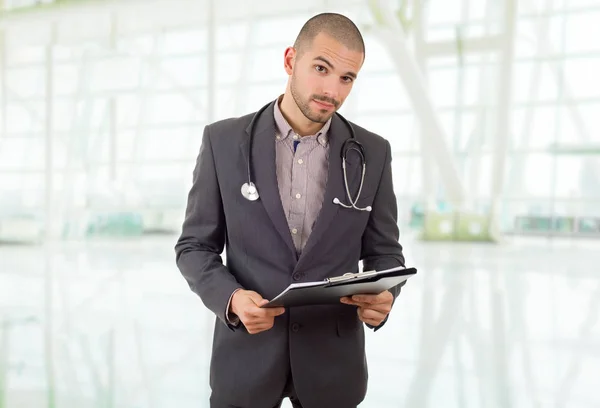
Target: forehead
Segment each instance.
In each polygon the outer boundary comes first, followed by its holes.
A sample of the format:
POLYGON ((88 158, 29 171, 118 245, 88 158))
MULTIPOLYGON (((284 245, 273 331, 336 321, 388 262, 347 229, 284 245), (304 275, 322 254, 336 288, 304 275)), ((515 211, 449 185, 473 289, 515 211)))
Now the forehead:
POLYGON ((306 51, 307 51, 305 55, 311 60, 319 56, 324 57, 332 63, 336 69, 341 69, 346 70, 351 69, 357 72, 362 65, 364 57, 363 53, 359 51, 350 49, 345 45, 331 36, 325 33, 319 33, 315 38, 306 51))

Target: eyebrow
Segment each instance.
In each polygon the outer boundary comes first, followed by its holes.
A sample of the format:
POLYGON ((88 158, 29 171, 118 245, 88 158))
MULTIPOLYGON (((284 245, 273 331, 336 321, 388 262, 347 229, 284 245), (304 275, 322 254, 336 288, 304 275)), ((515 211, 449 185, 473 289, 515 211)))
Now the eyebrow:
MULTIPOLYGON (((326 59, 327 58, 320 56, 318 56, 313 59, 315 60, 322 61, 332 69, 334 69, 334 67, 331 63, 331 62, 326 59)), ((357 77, 356 73, 349 71, 345 73, 344 76, 348 76, 353 78, 354 79, 358 78, 357 77)))

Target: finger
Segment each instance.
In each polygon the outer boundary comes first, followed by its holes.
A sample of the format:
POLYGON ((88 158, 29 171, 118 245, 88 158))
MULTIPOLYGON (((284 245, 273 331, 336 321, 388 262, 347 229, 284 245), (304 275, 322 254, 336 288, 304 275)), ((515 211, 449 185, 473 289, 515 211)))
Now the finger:
POLYGON ((261 327, 247 327, 247 330, 249 334, 257 334, 265 331, 268 329, 261 327))
POLYGON ((249 296, 251 301, 258 307, 260 307, 269 302, 267 299, 263 299, 260 295, 256 294, 249 296))
POLYGON ((265 324, 268 325, 272 325, 276 316, 272 315, 266 315, 262 314, 264 315, 247 317, 245 320, 245 324, 246 326, 251 325, 261 325, 265 324))
POLYGON ((372 306, 379 305, 392 305, 393 301, 393 296, 390 292, 386 292, 376 295, 356 295, 352 297, 353 301, 365 304, 374 305, 372 306))
POLYGON ((373 305, 368 303, 353 301, 354 300, 350 300, 346 301, 343 301, 342 303, 353 306, 361 307, 365 308, 369 308, 373 307, 373 305))
POLYGON ((264 302, 269 302, 266 300, 261 298, 258 301, 256 298, 248 297, 249 301, 244 307, 242 313, 247 319, 260 317, 264 315, 264 309, 259 306, 264 302))
POLYGON ((391 292, 386 290, 386 291, 383 292, 377 295, 377 296, 379 303, 389 303, 391 304, 393 302, 394 298, 391 292))
POLYGON ((269 329, 273 327, 273 322, 263 321, 258 321, 260 322, 255 322, 251 324, 248 325, 248 328, 249 327, 256 330, 256 329, 261 330, 269 329))
POLYGON ((347 296, 345 296, 340 298, 340 302, 346 304, 353 304, 351 297, 347 296))
POLYGON ((249 333, 254 334, 259 333, 263 331, 269 330, 273 327, 273 323, 271 322, 259 322, 261 323, 250 324, 246 326, 247 329, 249 333))
POLYGON ((375 326, 377 322, 373 319, 368 318, 364 316, 364 314, 363 309, 358 309, 357 312, 360 321, 361 321, 367 324, 369 324, 373 326, 375 326))
POLYGON ((263 298, 260 294, 254 291, 249 291, 247 294, 250 299, 258 306, 268 302, 268 300, 264 299, 263 298))
POLYGON ((269 300, 260 298, 262 299, 260 301, 256 303, 258 310, 255 314, 258 316, 278 316, 284 313, 285 312, 285 308, 281 307, 272 307, 266 308, 260 307, 269 303, 269 300))
POLYGON ((369 324, 373 326, 378 326, 384 319, 386 317, 380 314, 372 313, 374 311, 370 311, 367 309, 358 309, 358 313, 359 319, 365 323, 369 324))
POLYGON ((249 307, 243 311, 243 316, 247 319, 245 320, 253 321, 262 317, 264 313, 262 309, 254 307, 249 307))
POLYGON ((359 318, 360 320, 361 321, 371 326, 376 327, 380 325, 381 323, 381 321, 376 321, 372 319, 369 319, 359 318))
POLYGON ((281 307, 275 307, 277 308, 272 308, 266 309, 267 313, 267 316, 278 316, 284 313, 285 313, 285 308, 281 307))
POLYGON ((350 296, 340 297, 340 302, 345 304, 352 305, 367 304, 363 302, 358 302, 355 300, 350 296))
POLYGON ((249 321, 245 324, 247 328, 258 329, 263 329, 269 327, 271 327, 273 323, 272 321, 264 320, 252 320, 254 321, 249 321))
POLYGON ((378 296, 380 295, 378 295, 359 294, 361 295, 356 295, 352 296, 352 300, 359 303, 371 305, 379 304, 381 301, 379 297, 378 296))
POLYGON ((267 318, 281 315, 285 312, 285 308, 281 307, 275 307, 271 308, 257 308, 255 312, 257 317, 261 317, 262 318, 267 317, 267 318))
POLYGON ((386 314, 379 311, 372 309, 368 309, 362 308, 358 310, 359 317, 360 316, 366 319, 378 321, 382 321, 385 318, 386 314))
POLYGON ((383 304, 375 304, 369 305, 364 309, 369 309, 383 314, 386 315, 391 312, 391 304, 385 303, 381 303, 383 304))
POLYGON ((248 312, 248 316, 253 317, 259 318, 273 316, 277 316, 282 314, 285 312, 285 308, 281 307, 263 308, 257 306, 253 307, 249 307, 247 310, 248 312))

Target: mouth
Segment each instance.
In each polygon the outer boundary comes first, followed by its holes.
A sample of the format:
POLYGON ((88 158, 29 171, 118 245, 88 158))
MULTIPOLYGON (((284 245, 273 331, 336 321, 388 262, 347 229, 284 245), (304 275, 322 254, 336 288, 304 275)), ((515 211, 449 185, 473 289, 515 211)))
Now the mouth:
POLYGON ((326 103, 327 102, 318 101, 313 99, 313 101, 319 108, 327 110, 331 110, 332 109, 336 107, 332 104, 326 103))

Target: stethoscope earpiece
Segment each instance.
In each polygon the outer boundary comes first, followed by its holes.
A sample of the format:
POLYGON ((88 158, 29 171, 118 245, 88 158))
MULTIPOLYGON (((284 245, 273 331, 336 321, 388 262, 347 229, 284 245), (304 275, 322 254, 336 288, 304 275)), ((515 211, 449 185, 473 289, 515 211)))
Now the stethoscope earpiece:
POLYGON ((337 197, 333 199, 333 203, 341 206, 348 209, 355 209, 361 211, 365 211, 370 212, 372 211, 372 207, 370 206, 368 206, 364 208, 356 207, 355 203, 352 204, 354 205, 347 205, 343 203, 337 198, 337 197))
MULTIPOLYGON (((353 209, 361 211, 372 211, 372 207, 368 206, 364 208, 357 207, 356 204, 360 196, 363 186, 366 169, 366 163, 363 146, 356 140, 355 131, 349 122, 338 113, 337 114, 346 125, 350 131, 351 137, 344 144, 341 151, 343 167, 343 171, 346 193, 351 205, 343 204, 338 198, 334 198, 333 203, 348 209, 353 209), (353 150, 357 151, 361 158, 363 170, 358 193, 354 201, 350 194, 346 172, 346 155, 349 150, 353 150)), ((258 191, 251 178, 251 159, 252 141, 255 123, 262 112, 266 110, 273 102, 271 102, 260 109, 253 117, 250 124, 250 139, 248 145, 248 164, 247 168, 248 178, 248 182, 243 184, 241 188, 241 192, 244 197, 250 201, 255 201, 260 197, 258 191)))

